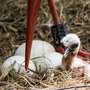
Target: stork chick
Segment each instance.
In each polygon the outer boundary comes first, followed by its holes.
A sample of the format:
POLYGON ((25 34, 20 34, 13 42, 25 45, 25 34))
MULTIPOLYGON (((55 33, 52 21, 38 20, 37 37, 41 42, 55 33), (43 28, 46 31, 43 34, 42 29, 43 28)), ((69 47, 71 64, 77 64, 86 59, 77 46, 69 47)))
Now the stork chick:
MULTIPOLYGON (((78 67, 78 65, 75 66, 75 65, 74 66, 72 62, 74 61, 75 58, 75 61, 79 61, 76 59, 78 59, 77 56, 77 54, 80 48, 80 38, 75 34, 70 33, 72 34, 67 34, 61 41, 62 44, 67 48, 64 53, 64 65, 66 69, 69 69, 74 67, 78 67)), ((80 67, 80 63, 79 62, 81 61, 78 62, 79 64, 80 67)), ((73 63, 75 64, 77 62, 73 63)), ((82 64, 81 63, 81 65, 82 65, 82 64)))
POLYGON ((84 75, 86 75, 90 77, 90 68, 87 67, 90 67, 90 64, 89 64, 84 60, 78 57, 77 56, 78 52, 80 48, 80 38, 75 34, 68 34, 61 40, 61 44, 62 42, 64 46, 68 48, 66 49, 63 57, 64 62, 63 63, 66 69, 72 69, 73 71, 74 68, 78 68, 76 69, 81 68, 79 69, 83 68, 85 70, 82 70, 84 75))
MULTIPOLYGON (((53 46, 47 42, 46 41, 38 40, 33 40, 32 42, 31 55, 30 56, 31 58, 43 56, 48 53, 53 52, 55 52, 55 50, 53 46)), ((15 55, 24 56, 25 58, 25 45, 27 44, 24 43, 22 44, 21 44, 17 50, 16 49, 15 55)))
POLYGON ((1 79, 7 76, 9 72, 13 69, 18 73, 20 73, 18 74, 22 73, 26 74, 30 76, 34 75, 34 73, 43 74, 47 72, 47 70, 53 68, 51 69, 55 69, 61 66, 62 64, 62 57, 63 57, 60 53, 54 52, 50 53, 44 55, 46 56, 36 57, 31 59, 30 62, 29 66, 28 71, 25 71, 24 65, 25 65, 24 61, 25 63, 25 57, 21 56, 12 56, 5 60, 0 69, 1 69, 1 72, 2 74, 0 78, 1 79))
MULTIPOLYGON (((27 73, 27 70, 26 72, 24 66, 25 58, 22 56, 12 56, 8 58, 7 58, 2 65, 0 69, 1 71, 2 76, 1 74, 0 78, 1 79, 7 76, 9 72, 13 69, 18 73, 25 73, 30 74, 28 75, 33 75, 33 73, 34 72, 30 71, 27 73)), ((32 61, 30 61, 29 68, 31 70, 35 71, 36 70, 35 66, 32 61)))
MULTIPOLYGON (((62 42, 64 46, 68 48, 65 51, 64 55, 61 54, 54 51, 54 49, 51 45, 46 42, 42 41, 41 40, 39 44, 37 40, 34 43, 33 41, 32 47, 33 47, 31 52, 33 52, 33 54, 31 53, 32 54, 31 57, 29 69, 30 69, 36 72, 40 73, 44 73, 50 68, 55 69, 60 68, 64 69, 64 67, 67 69, 73 69, 71 70, 75 69, 73 68, 84 67, 84 74, 88 76, 90 76, 90 72, 89 69, 90 65, 88 63, 81 59, 77 57, 77 54, 80 47, 80 41, 79 37, 75 34, 68 34, 61 40, 61 44, 62 42), (46 45, 41 44, 41 43, 48 44, 48 46, 46 45), (47 50, 45 52, 44 54, 43 50, 44 51, 43 49, 47 50), (37 44, 37 45, 35 44, 36 42, 37 44), (48 51, 49 49, 50 51, 50 52, 48 51), (40 54, 37 53, 40 52, 40 54), (34 50, 35 48, 35 52, 34 50), (87 66, 88 65, 88 68, 87 66)), ((15 55, 22 55, 20 56, 13 56, 9 58, 3 63, 1 71, 2 73, 2 77, 3 75, 5 76, 13 67, 15 70, 15 71, 20 73, 25 72, 24 65, 23 67, 24 63, 24 57, 22 56, 25 56, 25 44, 22 44, 17 50, 15 55), (3 74, 4 73, 6 74, 3 74)), ((31 71, 27 72, 32 75, 33 75, 33 72, 29 72, 31 71)))

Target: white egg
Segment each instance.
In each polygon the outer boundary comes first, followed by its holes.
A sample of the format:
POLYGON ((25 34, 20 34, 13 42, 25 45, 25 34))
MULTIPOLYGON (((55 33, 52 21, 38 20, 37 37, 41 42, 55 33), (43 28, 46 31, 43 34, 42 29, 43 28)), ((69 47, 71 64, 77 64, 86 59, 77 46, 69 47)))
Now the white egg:
MULTIPOLYGON (((38 40, 33 40, 32 43, 31 56, 31 58, 37 57, 44 56, 44 54, 51 52, 54 52, 55 50, 53 46, 47 42, 46 41, 38 40)), ((18 49, 16 50, 15 55, 24 56, 25 56, 25 45, 27 44, 23 43, 24 44, 20 45, 18 49)))

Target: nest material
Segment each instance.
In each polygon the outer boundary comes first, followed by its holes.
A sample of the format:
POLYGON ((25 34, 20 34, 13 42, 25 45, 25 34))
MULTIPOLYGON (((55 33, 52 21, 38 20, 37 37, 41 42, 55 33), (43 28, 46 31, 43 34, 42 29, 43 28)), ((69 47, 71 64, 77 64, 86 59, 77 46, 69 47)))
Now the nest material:
MULTIPOLYGON (((12 55, 14 55, 13 54, 15 50, 18 46, 20 44, 23 42, 25 42, 25 36, 27 11, 27 1, 25 0, 4 0, 2 1, 0 0, 0 40, 0 60, 2 61, 6 58, 12 55)), ((82 85, 86 86, 87 82, 83 77, 81 78, 72 78, 71 73, 72 72, 67 72, 53 71, 49 74, 51 75, 46 78, 48 79, 43 80, 44 76, 43 77, 39 77, 38 75, 38 79, 30 79, 30 77, 23 75, 17 75, 13 70, 8 77, 7 75, 7 78, 1 82, 0 83, 0 90, 8 89, 11 90, 26 90, 24 89, 31 90, 40 90, 40 88, 43 90, 54 90, 59 88, 63 88, 73 86, 77 86, 77 82, 80 85, 84 84, 82 85)), ((60 16, 68 26, 71 33, 72 32, 77 34, 80 36, 82 44, 82 48, 88 51, 90 51, 90 0, 77 0, 79 1, 73 0, 57 0, 57 3, 56 1, 59 10, 58 11, 60 16)), ((47 5, 47 1, 43 0, 42 1, 42 5, 40 13, 40 17, 38 18, 38 22, 36 28, 36 30, 34 34, 34 39, 41 39, 49 42, 53 44, 53 41, 49 26, 53 23, 52 20, 51 14, 47 12, 49 12, 49 8, 47 5)), ((79 89, 81 90, 86 90, 86 88, 81 88, 79 89)), ((71 87, 70 89, 66 89, 69 90, 73 90, 71 87)), ((76 89, 76 90, 80 90, 78 89, 76 89)), ((88 88, 87 90, 89 90, 88 88)))

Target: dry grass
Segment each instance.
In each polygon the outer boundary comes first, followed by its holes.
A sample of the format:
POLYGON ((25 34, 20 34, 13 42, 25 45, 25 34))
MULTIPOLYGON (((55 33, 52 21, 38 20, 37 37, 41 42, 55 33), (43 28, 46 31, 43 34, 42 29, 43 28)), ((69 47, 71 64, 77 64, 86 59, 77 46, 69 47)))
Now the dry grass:
POLYGON ((50 70, 49 74, 47 78, 44 77, 46 76, 42 76, 38 75, 38 78, 35 78, 29 77, 26 75, 20 75, 19 73, 19 75, 14 72, 15 71, 10 72, 10 74, 1 82, 0 83, 0 90, 74 90, 74 88, 78 88, 75 90, 89 90, 90 84, 87 82, 86 81, 84 77, 76 77, 72 78, 72 72, 68 71, 51 70, 50 70))

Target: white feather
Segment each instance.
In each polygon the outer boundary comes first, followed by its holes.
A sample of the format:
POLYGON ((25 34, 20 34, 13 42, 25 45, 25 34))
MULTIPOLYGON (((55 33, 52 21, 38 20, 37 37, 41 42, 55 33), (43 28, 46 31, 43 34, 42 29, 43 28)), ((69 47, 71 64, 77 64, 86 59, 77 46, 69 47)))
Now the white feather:
POLYGON ((62 67, 62 61, 63 55, 57 52, 51 52, 53 53, 49 53, 45 55, 45 56, 49 61, 51 65, 50 67, 53 68, 62 67))
MULTIPOLYGON (((31 53, 31 58, 37 57, 44 56, 44 54, 46 54, 50 52, 54 52, 55 50, 53 46, 47 42, 46 41, 38 40, 33 40, 32 44, 31 53)), ((27 44, 23 43, 24 44, 20 45, 18 49, 16 50, 15 55, 24 56, 25 56, 25 45, 27 44)))
POLYGON ((90 64, 87 63, 87 65, 86 63, 84 68, 85 70, 84 74, 86 79, 89 80, 90 80, 90 64))
MULTIPOLYGON (((1 77, 6 77, 4 76, 8 75, 8 74, 13 68, 16 72, 21 73, 26 73, 24 65, 25 63, 24 64, 25 58, 22 56, 12 56, 10 57, 4 61, 4 62, 1 67, 1 71, 2 75, 1 77)), ((30 60, 29 69, 31 69, 35 71, 36 69, 34 63, 31 61, 30 60)), ((27 73, 31 75, 34 73, 32 72, 27 73)))
MULTIPOLYGON (((89 64, 83 60, 77 57, 77 55, 75 55, 72 61, 72 63, 70 67, 71 67, 72 70, 73 68, 77 67, 75 68, 80 67, 84 67, 84 72, 85 76, 89 78, 90 80, 90 64, 89 64)), ((75 34, 74 34, 70 33, 72 34, 67 34, 61 41, 62 44, 63 42, 64 46, 69 47, 74 44, 78 44, 78 46, 75 51, 76 53, 77 54, 80 48, 80 38, 75 34)))
POLYGON ((60 68, 61 67, 62 69, 62 59, 63 55, 59 53, 55 52, 50 52, 52 53, 44 54, 46 55, 42 57, 36 58, 33 60, 32 60, 36 65, 38 74, 39 73, 45 73, 47 70, 52 68, 53 69, 60 68))
MULTIPOLYGON (((33 58, 35 59, 31 61, 30 59, 30 63, 29 68, 40 73, 47 71, 47 69, 51 68, 56 69, 54 68, 61 67, 61 69, 63 65, 62 62, 63 55, 59 53, 55 52, 55 50, 53 46, 48 43, 44 41, 38 40, 34 40, 36 41, 33 41, 31 53, 31 58, 33 58), (39 57, 40 58, 35 58, 35 57, 39 57)), ((20 56, 13 56, 9 58, 3 63, 1 71, 3 72, 1 73, 6 73, 5 75, 13 68, 14 68, 16 72, 18 72, 20 65, 24 65, 24 63, 23 63, 25 59, 24 58, 23 56, 25 56, 25 43, 21 45, 16 51, 15 55, 22 55, 20 56), (11 68, 8 68, 12 65, 14 66, 11 68), (16 62, 15 64, 13 63, 16 62)), ((72 70, 75 67, 80 67, 84 66, 85 68, 85 74, 89 76, 90 76, 90 64, 88 64, 81 59, 76 56, 72 61, 72 63, 70 67, 72 70)), ((80 39, 78 38, 79 37, 73 34, 68 34, 68 37, 67 35, 63 38, 61 42, 64 44, 65 44, 65 46, 69 47, 71 45, 76 43, 80 44, 80 39)), ((25 71, 24 67, 25 66, 21 67, 20 73, 26 72, 25 71)), ((29 74, 33 75, 32 71, 31 73, 30 71, 29 74)))
POLYGON ((61 41, 61 43, 63 43, 65 47, 69 47, 74 44, 78 44, 78 45, 80 49, 80 39, 76 34, 70 33, 71 34, 67 34, 61 41))
POLYGON ((85 67, 86 63, 87 62, 85 62, 81 59, 77 57, 76 57, 72 60, 71 69, 79 67, 85 67))

